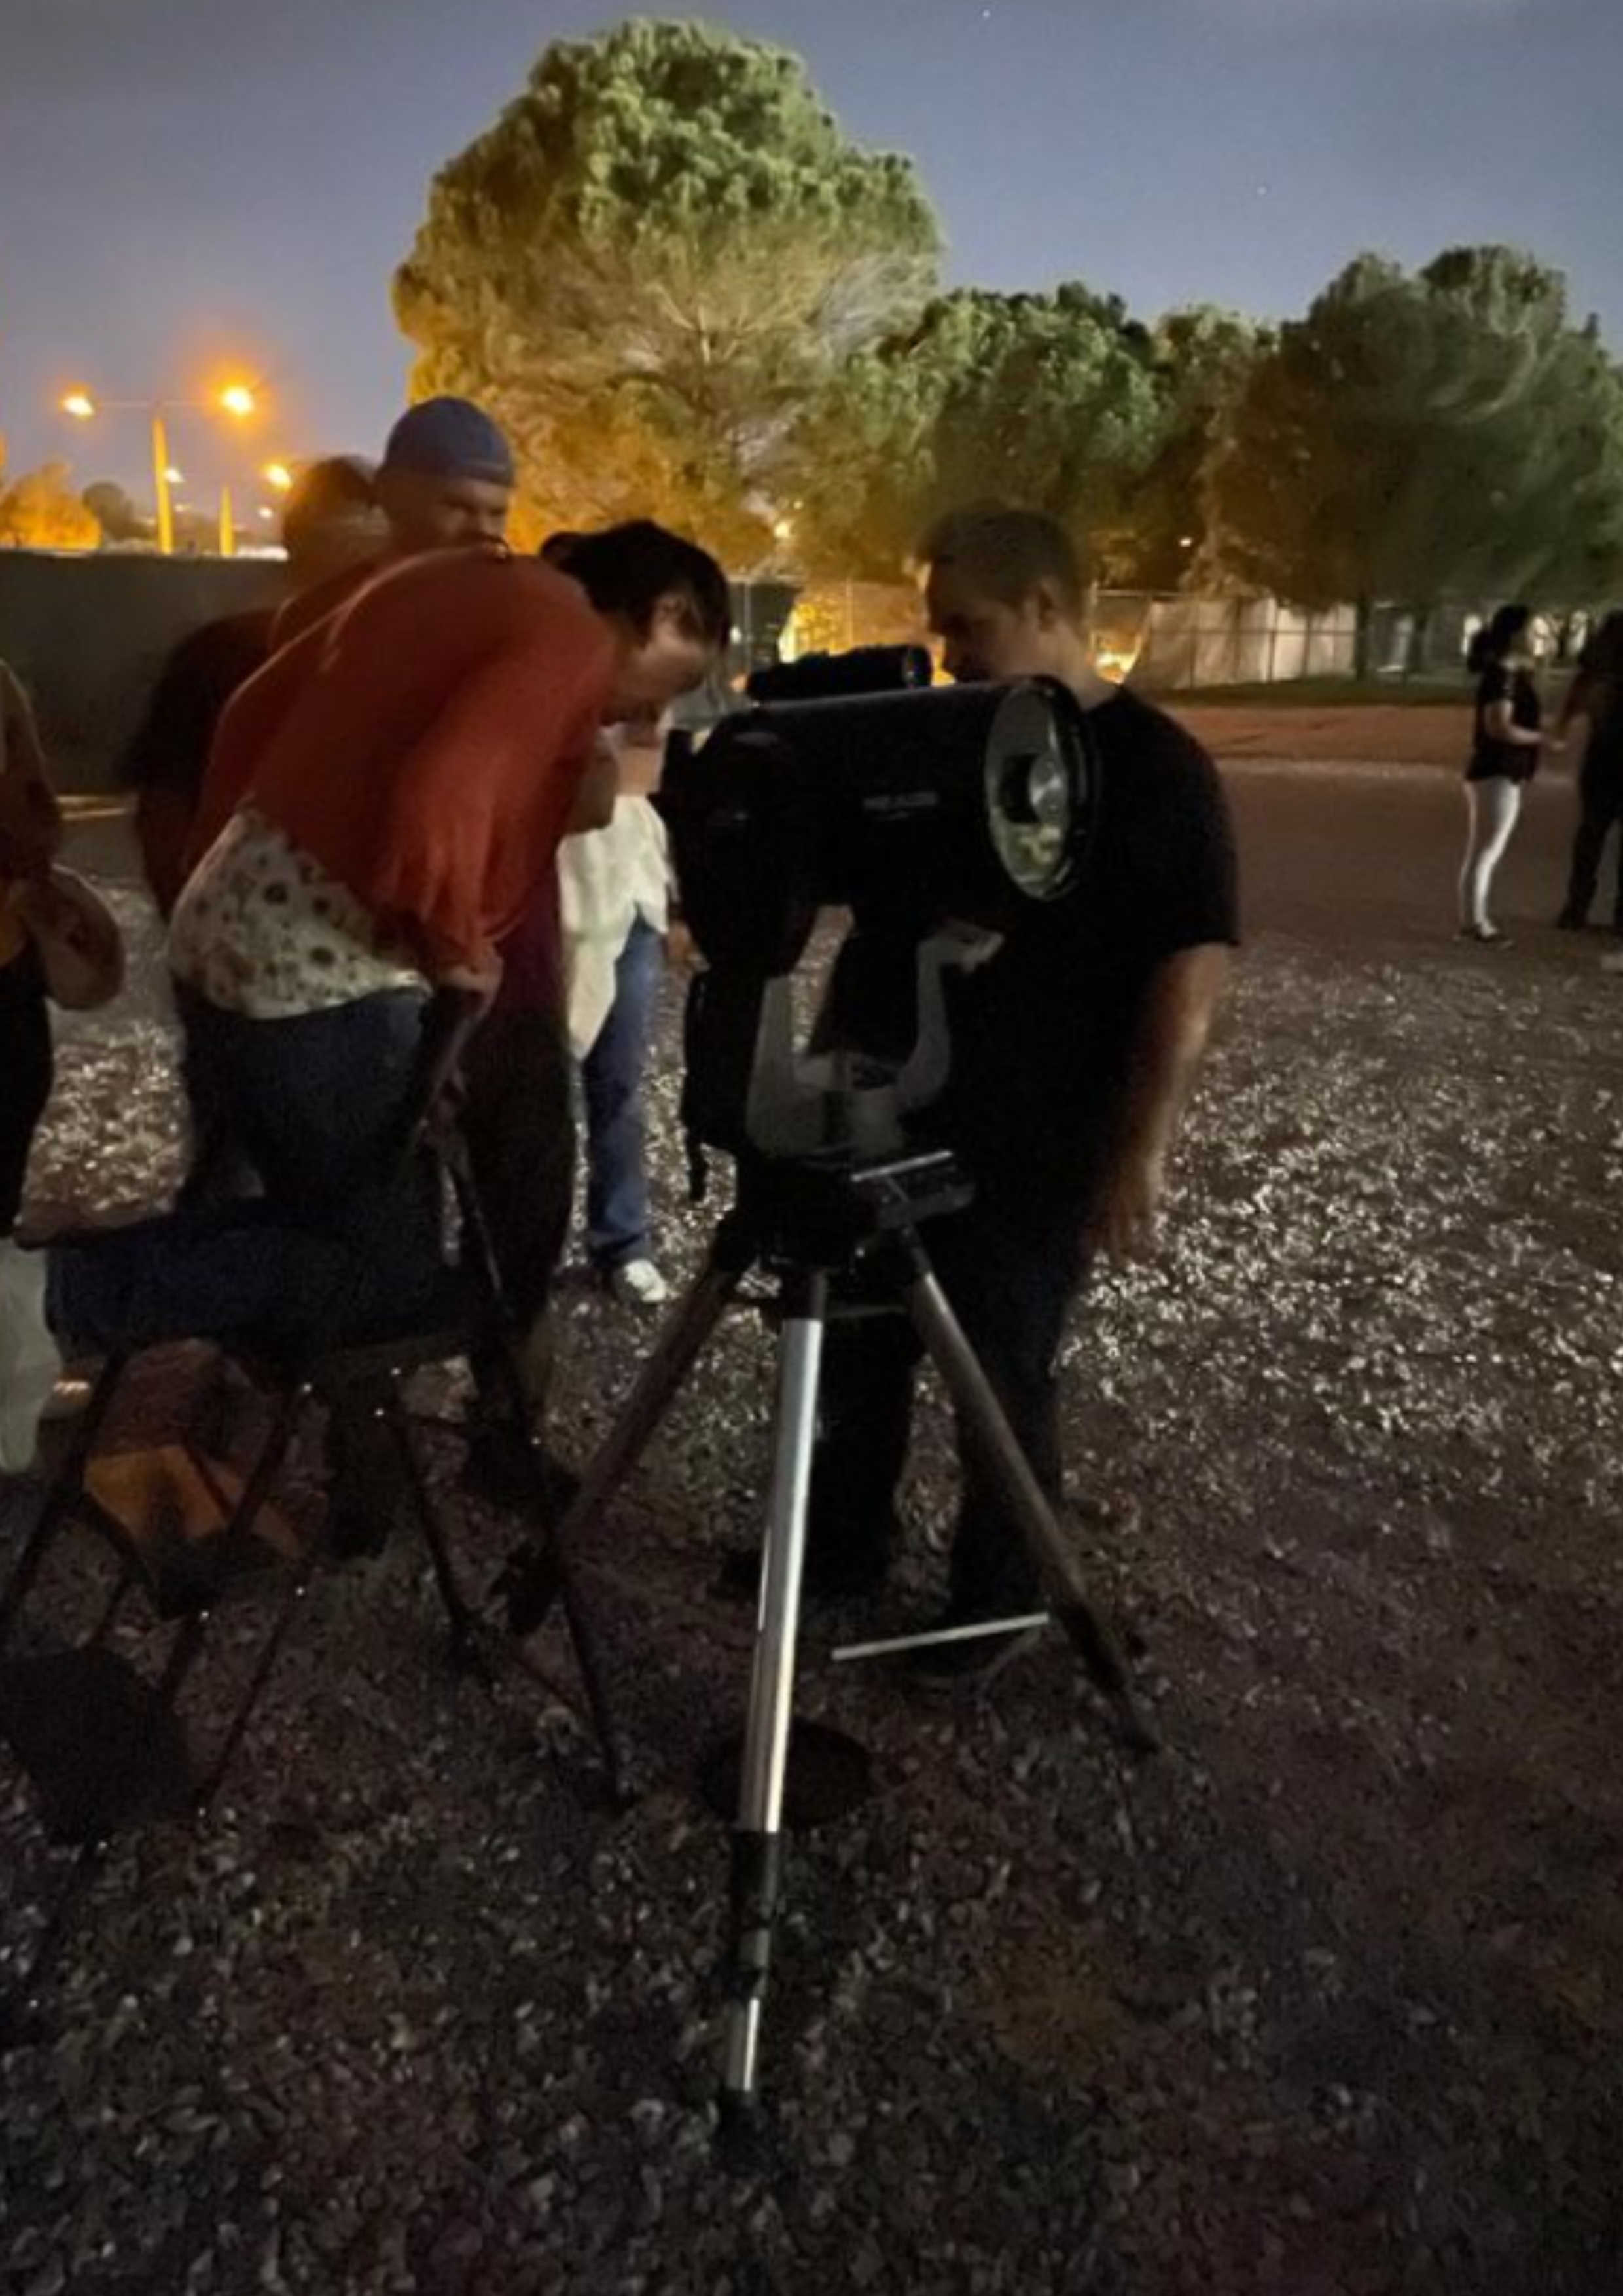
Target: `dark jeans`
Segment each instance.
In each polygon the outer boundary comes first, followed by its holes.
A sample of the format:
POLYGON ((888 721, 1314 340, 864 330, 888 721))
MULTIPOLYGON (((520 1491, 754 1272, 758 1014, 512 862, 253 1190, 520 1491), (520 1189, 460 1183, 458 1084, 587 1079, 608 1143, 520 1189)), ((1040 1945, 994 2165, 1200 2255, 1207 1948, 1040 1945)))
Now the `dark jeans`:
MULTIPOLYGON (((1046 1495, 1060 1505, 1063 1478, 1054 1367, 1070 1307, 1085 1287, 1087 1271, 1082 1202, 1044 1203, 1008 1182, 986 1187, 968 1210, 928 1225, 922 1234, 935 1269, 1046 1495)), ((921 1351, 905 1316, 883 1316, 832 1324, 825 1349, 819 1449, 813 1480, 810 1540, 816 1562, 836 1571, 881 1553, 894 1532, 896 1492, 906 1463, 914 1376, 921 1351)), ((955 1611, 981 1617, 1029 1608, 1039 1587, 1022 1541, 977 1453, 960 1428, 961 1505, 951 1563, 951 1602, 955 1611)))
POLYGON ((1574 920, 1586 920, 1595 897, 1607 837, 1615 827, 1618 832, 1617 882, 1614 904, 1614 926, 1623 934, 1623 771, 1613 769, 1598 772, 1586 767, 1580 777, 1581 819, 1574 839, 1565 914, 1574 920))
POLYGON ((531 1325, 545 1312, 567 1241, 572 1210, 575 1151, 569 1050, 561 1016, 550 1010, 496 1005, 474 1036, 464 1060, 462 1131, 508 1306, 519 1322, 531 1325))
POLYGON ((30 947, 0 968, 0 1238, 11 1235, 19 1215, 32 1140, 49 1098, 53 1077, 53 1045, 47 1001, 40 966, 30 947))
POLYGON ((650 1226, 642 1086, 663 970, 663 938, 639 916, 617 964, 615 1000, 598 1037, 581 1064, 586 1119, 588 1256, 594 1267, 605 1273, 649 1254, 650 1226))
POLYGON ((416 1078, 424 1004, 414 994, 389 993, 287 1020, 250 1021, 194 999, 188 1013, 189 1063, 211 1103, 230 1112, 232 1129, 264 1184, 264 1196, 252 1201, 184 1205, 167 1217, 53 1251, 49 1298, 52 1324, 68 1349, 86 1353, 184 1338, 297 1342, 321 1327, 359 1336, 410 1318, 430 1303, 443 1271, 438 1185, 428 1170, 385 1174, 416 1078))

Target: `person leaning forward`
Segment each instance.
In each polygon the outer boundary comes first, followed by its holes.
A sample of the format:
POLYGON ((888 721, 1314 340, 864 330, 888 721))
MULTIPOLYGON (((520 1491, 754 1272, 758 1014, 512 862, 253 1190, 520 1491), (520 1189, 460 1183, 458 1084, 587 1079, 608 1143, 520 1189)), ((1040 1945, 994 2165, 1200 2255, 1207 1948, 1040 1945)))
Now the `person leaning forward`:
MULTIPOLYGON (((441 1264, 438 1196, 413 1176, 383 1204, 379 1168, 414 1087, 427 996, 439 986, 490 992, 500 973, 496 947, 553 869, 558 842, 570 829, 605 817, 614 792, 598 756, 599 725, 652 698, 642 647, 629 624, 594 611, 573 584, 496 547, 407 560, 274 658, 228 707, 210 764, 202 806, 214 839, 181 895, 170 929, 169 962, 191 1004, 191 1046, 266 1185, 260 1201, 175 1214, 50 1256, 46 1319, 61 1344, 85 1353, 170 1338, 303 1333, 332 1300, 336 1272, 355 1277, 354 1311, 361 1324, 414 1315, 437 1287, 441 1264), (364 1251, 387 1215, 389 1252, 364 1251)), ((0 1316, 37 1313, 30 1287, 11 1283, 0 1316)))

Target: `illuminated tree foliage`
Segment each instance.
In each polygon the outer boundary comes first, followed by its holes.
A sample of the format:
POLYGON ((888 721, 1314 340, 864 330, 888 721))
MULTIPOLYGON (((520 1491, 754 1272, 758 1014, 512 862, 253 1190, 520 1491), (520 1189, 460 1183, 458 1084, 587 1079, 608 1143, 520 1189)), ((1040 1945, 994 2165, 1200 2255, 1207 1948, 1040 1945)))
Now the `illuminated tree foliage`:
POLYGON ((576 526, 639 512, 661 516, 746 565, 767 550, 787 439, 851 352, 922 302, 934 283, 939 233, 910 160, 857 149, 818 102, 799 59, 695 23, 633 21, 600 37, 551 45, 497 123, 438 174, 414 250, 394 282, 397 316, 419 352, 413 388, 474 396, 510 430, 523 461, 522 507, 532 526, 576 526))
POLYGON ((51 462, 21 475, 7 485, 0 476, 0 546, 79 551, 96 549, 102 539, 101 525, 70 485, 70 466, 64 462, 51 462))
POLYGON ((923 526, 938 512, 971 498, 996 496, 1046 509, 1082 536, 1105 531, 1135 479, 1152 463, 1162 430, 1162 412, 1148 333, 1129 321, 1120 303, 1073 283, 1045 295, 964 291, 937 299, 918 320, 855 356, 800 429, 797 443, 805 554, 813 562, 882 577, 903 566, 923 526))

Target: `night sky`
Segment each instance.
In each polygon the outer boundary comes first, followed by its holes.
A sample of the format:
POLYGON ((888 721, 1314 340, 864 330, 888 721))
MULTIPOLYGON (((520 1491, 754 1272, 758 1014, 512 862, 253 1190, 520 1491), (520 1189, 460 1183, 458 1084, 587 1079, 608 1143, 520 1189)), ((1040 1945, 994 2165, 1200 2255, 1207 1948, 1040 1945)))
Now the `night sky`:
MULTIPOLYGON (((1578 313, 1594 311, 1623 349, 1623 0, 739 0, 709 15, 799 50, 850 134, 914 155, 945 224, 953 280, 1037 287, 1070 275, 1121 293, 1143 316, 1195 299, 1287 316, 1361 248, 1421 261, 1448 242, 1507 239, 1568 269, 1578 313)), ((409 246, 432 169, 488 123, 550 37, 598 29, 627 12, 529 0, 0 0, 0 420, 13 471, 55 454, 73 456, 78 483, 107 474, 143 484, 143 437, 133 417, 103 416, 94 436, 52 411, 63 389, 82 381, 109 395, 185 394, 234 367, 264 377, 275 403, 249 437, 182 415, 170 450, 198 495, 230 478, 250 504, 258 463, 330 449, 374 451, 402 398, 407 360, 388 308, 389 275, 409 246)))

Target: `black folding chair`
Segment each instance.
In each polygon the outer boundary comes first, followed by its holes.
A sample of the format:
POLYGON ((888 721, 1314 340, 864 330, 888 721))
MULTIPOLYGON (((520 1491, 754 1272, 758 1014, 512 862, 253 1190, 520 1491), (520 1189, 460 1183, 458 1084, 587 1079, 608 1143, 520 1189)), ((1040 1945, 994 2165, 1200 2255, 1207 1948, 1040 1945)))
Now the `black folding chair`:
POLYGON ((611 1795, 622 1797, 619 1749, 594 1643, 566 1555, 546 1539, 553 1493, 524 1377, 521 1334, 505 1304, 496 1256, 447 1094, 479 1013, 471 1000, 442 994, 429 1009, 417 1077, 384 1164, 391 1183, 405 1185, 417 1160, 430 1155, 450 1184, 459 1217, 459 1258, 429 1309, 398 1329, 357 1331, 347 1315, 357 1269, 381 1237, 358 1238, 325 1313, 291 1343, 247 1341, 215 1349, 271 1406, 240 1480, 185 1445, 172 1450, 178 1506, 215 1518, 201 1538, 166 1516, 135 1523, 107 1496, 108 1455, 98 1441, 130 1372, 155 1349, 129 1347, 109 1356, 0 1597, 0 1658, 54 1542, 71 1527, 96 1533, 113 1553, 115 1580, 89 1635, 76 1649, 0 1663, 0 1732, 35 1784, 47 1833, 76 1850, 64 1886, 37 1940, 17 1994, 31 2008, 113 1833, 141 1816, 207 1810, 217 1794, 324 1554, 323 1538, 294 1538, 272 1505, 317 1399, 340 1411, 356 1396, 389 1431, 459 1663, 480 1666, 476 1615, 463 1594, 402 1386, 418 1370, 464 1359, 476 1367, 486 1423, 510 1430, 569 1633, 611 1795), (280 1589, 266 1635, 211 1759, 194 1767, 176 1708, 220 1604, 267 1584, 280 1589), (114 1624, 135 1599, 172 1637, 160 1674, 150 1678, 108 1646, 114 1624))

